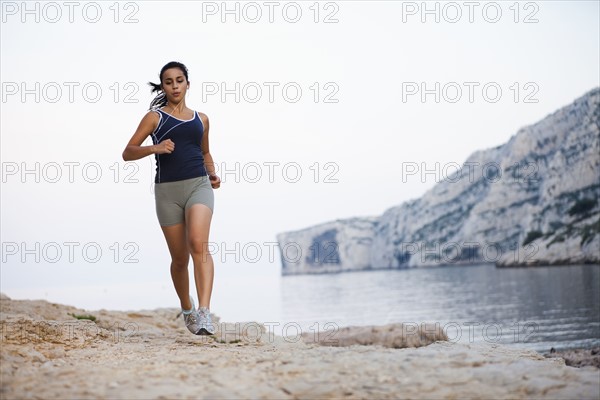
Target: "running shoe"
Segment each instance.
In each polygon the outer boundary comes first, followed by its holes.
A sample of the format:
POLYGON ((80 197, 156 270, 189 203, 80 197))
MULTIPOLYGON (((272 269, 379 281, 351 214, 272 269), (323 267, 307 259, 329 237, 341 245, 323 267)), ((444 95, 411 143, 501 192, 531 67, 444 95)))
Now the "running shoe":
POLYGON ((191 295, 190 299, 192 306, 191 310, 182 310, 182 312, 186 327, 188 328, 188 330, 194 334, 198 334, 200 327, 200 317, 197 310, 195 308, 194 301, 191 295))
POLYGON ((199 317, 199 329, 197 333, 199 335, 214 335, 215 329, 211 319, 210 312, 208 308, 204 307, 199 307, 198 311, 199 317))

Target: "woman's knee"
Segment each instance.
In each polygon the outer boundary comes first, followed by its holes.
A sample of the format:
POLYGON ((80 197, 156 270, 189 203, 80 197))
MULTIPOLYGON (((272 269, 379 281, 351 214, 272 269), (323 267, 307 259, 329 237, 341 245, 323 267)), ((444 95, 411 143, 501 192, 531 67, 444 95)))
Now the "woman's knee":
POLYGON ((187 269, 189 262, 189 253, 184 256, 183 255, 172 257, 171 265, 173 268, 180 269, 187 269))
POLYGON ((195 255, 200 255, 207 254, 208 252, 208 242, 205 240, 197 238, 193 238, 189 240, 189 242, 190 252, 195 255))

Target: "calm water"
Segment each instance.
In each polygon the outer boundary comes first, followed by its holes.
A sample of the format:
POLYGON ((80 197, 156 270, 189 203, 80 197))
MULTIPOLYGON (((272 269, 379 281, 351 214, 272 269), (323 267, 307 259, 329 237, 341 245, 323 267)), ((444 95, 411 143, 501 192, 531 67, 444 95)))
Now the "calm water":
MULTIPOLYGON (((544 352, 551 349, 600 346, 600 266, 560 266, 530 268, 498 269, 493 266, 483 265, 353 272, 339 274, 288 276, 281 279, 281 305, 284 322, 298 323, 303 331, 315 330, 317 326, 323 331, 327 322, 340 326, 382 324, 395 322, 412 323, 439 323, 452 341, 502 343, 544 352)), ((289 329, 288 335, 294 335, 294 329, 289 329)), ((334 329, 332 324, 326 329, 334 329)))

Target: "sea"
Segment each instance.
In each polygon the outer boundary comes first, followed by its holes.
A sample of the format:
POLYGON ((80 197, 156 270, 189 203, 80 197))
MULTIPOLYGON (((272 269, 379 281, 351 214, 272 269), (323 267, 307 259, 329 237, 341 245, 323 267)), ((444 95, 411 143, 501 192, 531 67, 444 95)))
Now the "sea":
POLYGON ((449 340, 464 343, 482 342, 503 344, 545 352, 551 349, 584 348, 600 346, 600 265, 546 266, 519 268, 497 268, 493 265, 477 265, 365 271, 324 275, 283 276, 281 296, 283 316, 292 316, 303 328, 312 331, 327 324, 330 332, 341 326, 405 323, 407 335, 417 326, 427 329, 436 325, 446 333, 449 340))

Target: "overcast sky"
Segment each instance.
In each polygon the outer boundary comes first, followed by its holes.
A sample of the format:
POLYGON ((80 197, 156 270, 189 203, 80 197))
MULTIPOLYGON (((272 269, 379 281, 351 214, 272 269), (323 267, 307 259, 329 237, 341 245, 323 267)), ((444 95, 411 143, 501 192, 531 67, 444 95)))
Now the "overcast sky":
POLYGON ((413 163, 430 169, 450 163, 462 164, 472 152, 503 144, 522 127, 536 122, 599 85, 599 3, 595 1, 478 2, 428 2, 425 10, 421 2, 365 1, 307 2, 196 2, 192 1, 84 2, 2 2, 1 53, 2 108, 0 117, 2 170, 1 217, 2 251, 1 290, 14 297, 44 298, 90 308, 144 308, 178 305, 169 274, 169 255, 155 215, 153 192, 154 158, 124 164, 120 155, 152 100, 147 81, 157 82, 160 68, 173 59, 187 64, 191 84, 186 105, 209 115, 211 152, 224 182, 215 193, 215 211, 211 229, 216 271, 213 310, 230 317, 241 298, 234 293, 256 293, 243 307, 278 302, 280 263, 275 234, 341 218, 380 215, 388 208, 423 194, 436 183, 435 175, 403 175, 403 166, 413 163))

